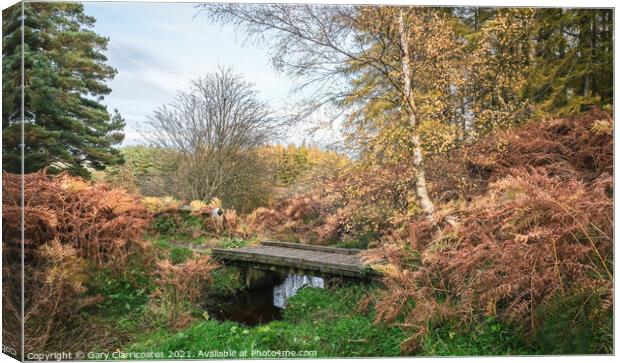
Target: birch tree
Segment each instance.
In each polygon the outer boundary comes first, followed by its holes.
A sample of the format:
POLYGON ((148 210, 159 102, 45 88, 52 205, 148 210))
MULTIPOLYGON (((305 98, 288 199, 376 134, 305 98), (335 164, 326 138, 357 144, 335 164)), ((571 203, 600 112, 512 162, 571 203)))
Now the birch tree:
MULTIPOLYGON (((261 40, 269 39, 275 68, 301 80, 302 87, 312 86, 316 96, 312 105, 316 107, 327 104, 363 108, 370 102, 382 100, 401 111, 401 115, 391 119, 390 123, 399 123, 403 117, 408 121, 403 135, 407 144, 411 144, 410 155, 417 174, 415 187, 417 203, 427 218, 434 219, 435 207, 428 193, 425 172, 424 155, 421 144, 419 115, 424 114, 427 119, 440 116, 447 108, 440 110, 436 105, 441 98, 451 93, 450 84, 452 80, 446 61, 448 52, 440 52, 449 45, 454 52, 453 42, 428 42, 430 37, 452 37, 448 27, 442 31, 441 25, 431 28, 440 30, 436 36, 429 31, 424 31, 417 43, 428 43, 421 52, 414 49, 415 53, 412 57, 410 39, 414 37, 405 21, 415 17, 412 8, 339 6, 209 4, 203 8, 213 21, 233 24, 244 29, 251 38, 261 40), (427 80, 423 86, 413 82, 415 72, 421 80, 419 72, 428 69, 437 69, 438 65, 443 70, 425 76, 427 80), (359 72, 366 73, 369 87, 357 87, 359 72), (418 99, 423 99, 424 106, 421 111, 416 103, 418 99), (434 93, 440 93, 441 97, 428 98, 434 93)), ((421 9, 420 13, 432 20, 443 21, 428 10, 421 9)), ((419 30, 429 25, 420 22, 419 30)))
POLYGON ((404 18, 404 10, 402 7, 399 11, 398 21, 400 40, 402 72, 403 94, 405 107, 408 112, 410 126, 413 131, 411 137, 413 145, 413 161, 416 168, 416 193, 420 204, 427 216, 432 217, 435 211, 435 207, 428 194, 425 173, 423 165, 424 160, 420 143, 420 139, 417 130, 416 105, 412 95, 411 74, 410 66, 411 60, 409 52, 409 33, 404 18))

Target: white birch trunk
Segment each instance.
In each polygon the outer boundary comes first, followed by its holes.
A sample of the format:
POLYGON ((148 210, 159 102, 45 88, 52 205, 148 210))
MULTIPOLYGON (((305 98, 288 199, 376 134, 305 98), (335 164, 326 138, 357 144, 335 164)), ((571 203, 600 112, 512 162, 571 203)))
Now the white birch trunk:
POLYGON ((420 144, 420 140, 417 131, 416 107, 412 95, 412 86, 410 66, 410 57, 408 43, 408 32, 406 28, 402 7, 400 10, 399 25, 403 86, 403 94, 406 104, 406 109, 409 119, 409 123, 412 130, 412 134, 411 138, 414 146, 413 155, 413 162, 416 169, 416 194, 418 202, 427 218, 433 219, 435 211, 435 207, 428 193, 424 165, 424 158, 420 144))

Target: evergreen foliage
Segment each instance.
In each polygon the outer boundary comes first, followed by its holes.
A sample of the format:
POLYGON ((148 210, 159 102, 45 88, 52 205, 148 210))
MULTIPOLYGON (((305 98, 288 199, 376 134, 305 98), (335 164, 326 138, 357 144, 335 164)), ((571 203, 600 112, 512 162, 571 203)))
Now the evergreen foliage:
POLYGON ((125 162, 120 165, 113 165, 107 166, 101 175, 101 179, 110 184, 124 188, 133 192, 138 192, 145 196, 174 195, 178 189, 174 184, 178 164, 179 154, 173 150, 161 148, 139 145, 120 148, 120 152, 125 162))
POLYGON ((19 172, 21 167, 21 75, 22 50, 24 57, 24 103, 25 173, 32 172, 49 166, 52 171, 67 170, 74 174, 89 175, 87 168, 101 169, 106 165, 123 161, 120 154, 113 146, 118 144, 125 138, 122 132, 125 122, 116 109, 112 115, 101 102, 104 96, 111 92, 105 81, 114 77, 117 71, 106 63, 107 59, 104 54, 109 40, 91 31, 96 19, 84 14, 83 5, 76 3, 36 3, 28 2, 24 5, 24 44, 22 49, 21 40, 21 3, 3 11, 3 164, 6 171, 19 172))
POLYGON ((594 105, 601 106, 613 103, 613 12, 609 9, 539 9, 536 13, 533 29, 535 54, 527 70, 528 82, 523 95, 532 102, 540 112, 565 115, 582 111, 594 105))

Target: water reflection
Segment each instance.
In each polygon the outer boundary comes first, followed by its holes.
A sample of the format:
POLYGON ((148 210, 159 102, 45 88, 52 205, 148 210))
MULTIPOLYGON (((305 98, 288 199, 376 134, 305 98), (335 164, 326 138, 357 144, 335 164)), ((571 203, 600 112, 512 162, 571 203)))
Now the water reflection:
POLYGON ((283 283, 274 287, 273 292, 273 306, 284 309, 288 300, 291 296, 295 295, 298 290, 304 287, 324 288, 324 282, 323 278, 304 275, 291 274, 287 276, 283 283))

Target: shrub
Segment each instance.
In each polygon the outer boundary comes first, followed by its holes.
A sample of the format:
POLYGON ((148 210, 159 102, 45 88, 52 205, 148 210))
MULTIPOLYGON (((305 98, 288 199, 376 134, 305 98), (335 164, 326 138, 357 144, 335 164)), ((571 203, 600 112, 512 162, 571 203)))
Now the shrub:
POLYGON ((163 234, 169 234, 193 236, 191 237, 194 238, 205 232, 204 226, 205 224, 205 220, 202 216, 193 214, 188 211, 175 210, 161 213, 156 215, 153 219, 152 227, 157 232, 163 234))
POLYGON ((250 231, 264 237, 280 239, 295 239, 305 243, 328 244, 343 240, 348 244, 362 247, 367 246, 388 232, 403 225, 410 215, 417 212, 413 196, 413 171, 406 165, 393 165, 385 167, 366 167, 352 168, 331 179, 308 194, 281 200, 268 208, 259 208, 247 217, 247 221, 250 231))
POLYGON ((55 239, 47 244, 40 245, 35 253, 31 255, 32 259, 26 268, 24 280, 26 298, 25 335, 26 351, 36 351, 51 344, 58 344, 54 340, 62 336, 70 336, 73 327, 69 320, 83 308, 103 300, 101 296, 91 297, 85 296, 86 287, 84 285, 88 277, 87 272, 87 262, 78 256, 78 252, 73 246, 60 244, 59 239, 55 239))
MULTIPOLYGON (((24 175, 25 254, 35 253, 38 247, 56 239, 63 245, 70 245, 78 251, 78 256, 101 266, 114 266, 122 268, 129 253, 135 248, 142 249, 146 247, 142 238, 142 231, 149 222, 151 217, 138 198, 120 189, 113 189, 101 184, 90 184, 81 179, 64 174, 53 177, 43 172, 24 175)), ((19 175, 3 173, 4 192, 3 207, 3 221, 8 230, 4 231, 8 234, 17 233, 20 225, 19 188, 19 175)))
POLYGON ((467 161, 470 168, 486 171, 485 182, 492 182, 511 174, 514 168, 537 169, 539 173, 562 179, 575 179, 590 182, 604 174, 613 175, 613 135, 609 126, 600 126, 614 124, 611 116, 603 111, 594 109, 587 113, 567 118, 554 119, 541 122, 532 122, 518 129, 496 133, 469 150, 467 161))
POLYGON ((158 215, 153 218, 152 226, 155 231, 162 234, 167 234, 172 233, 178 230, 180 223, 180 217, 178 213, 171 213, 169 214, 162 214, 158 215))
POLYGON ((186 208, 181 209, 182 203, 169 197, 160 198, 150 197, 142 199, 149 201, 151 210, 155 211, 155 215, 152 226, 156 232, 164 234, 176 234, 189 235, 193 238, 205 233, 229 234, 234 233, 237 223, 237 215, 235 210, 229 209, 223 209, 223 222, 220 228, 211 217, 212 208, 222 208, 222 201, 218 198, 213 198, 209 203, 199 200, 192 200, 186 208))
POLYGON ((129 313, 138 311, 147 303, 149 295, 153 288, 153 283, 151 275, 152 266, 150 264, 144 265, 142 260, 137 256, 132 256, 130 263, 126 268, 123 276, 119 276, 108 268, 92 271, 86 284, 88 288, 88 295, 93 296, 102 296, 104 300, 97 304, 96 309, 89 309, 90 313, 104 314, 108 318, 117 318, 129 313))
POLYGON ((142 202, 146 207, 149 211, 157 214, 174 211, 176 211, 182 206, 182 202, 172 197, 143 197, 142 202))

